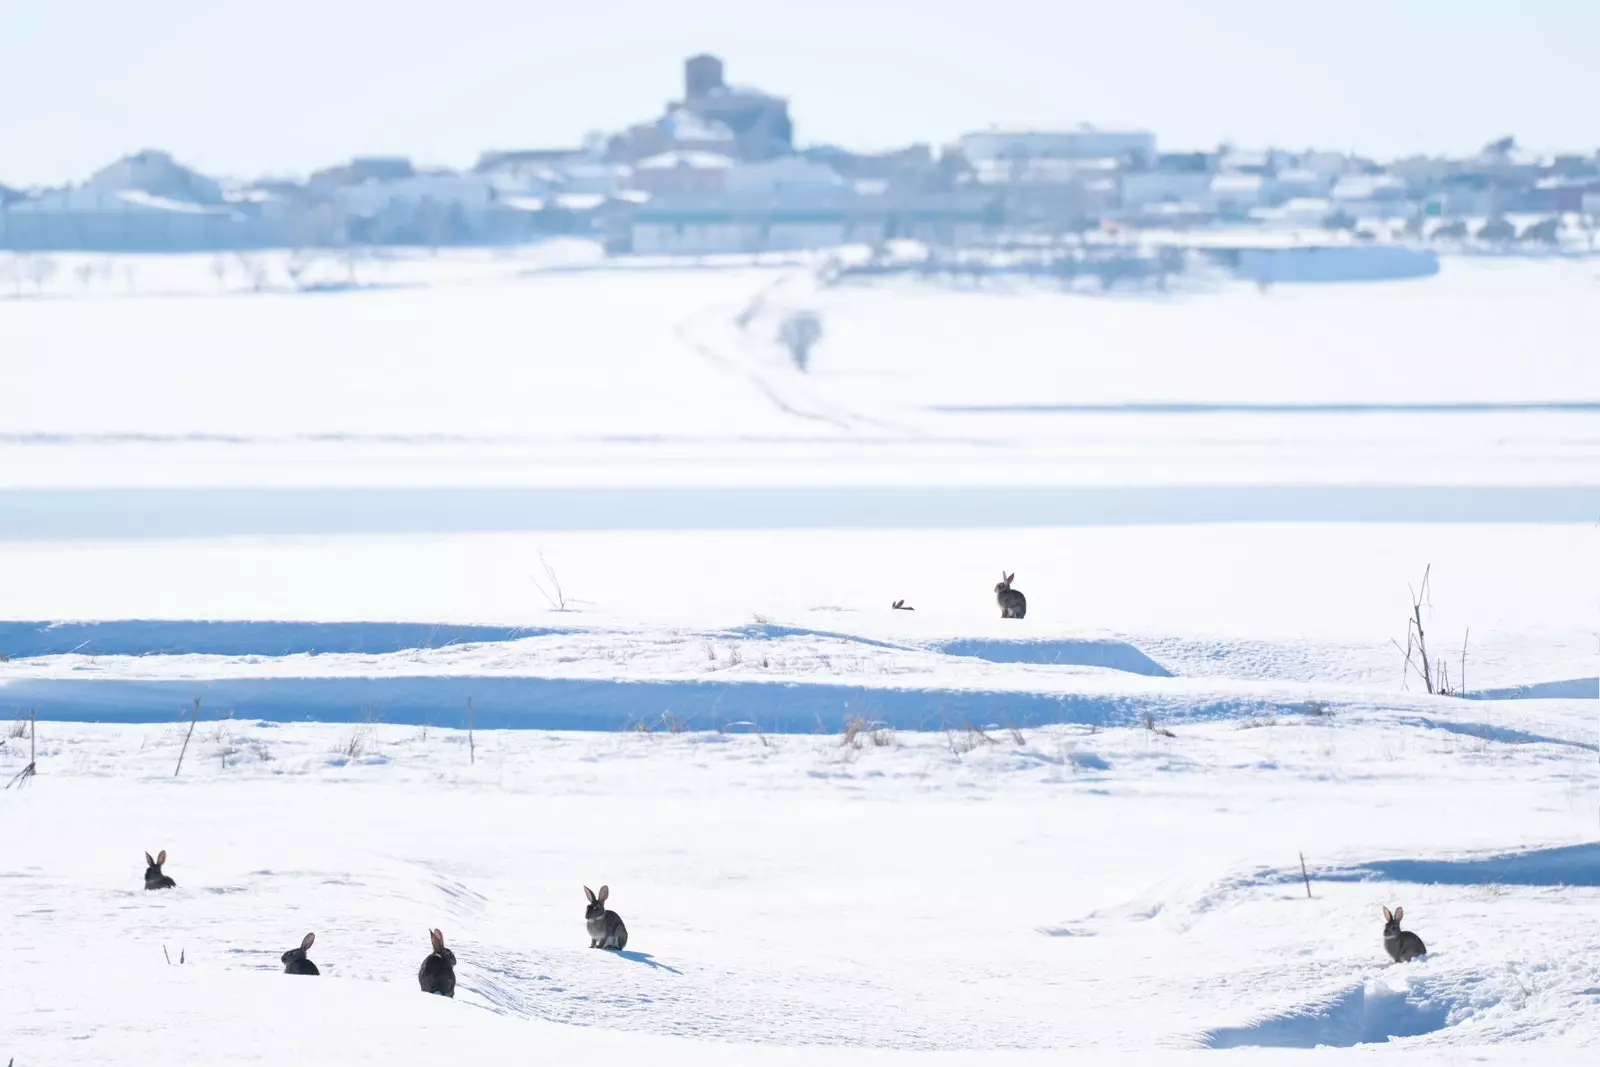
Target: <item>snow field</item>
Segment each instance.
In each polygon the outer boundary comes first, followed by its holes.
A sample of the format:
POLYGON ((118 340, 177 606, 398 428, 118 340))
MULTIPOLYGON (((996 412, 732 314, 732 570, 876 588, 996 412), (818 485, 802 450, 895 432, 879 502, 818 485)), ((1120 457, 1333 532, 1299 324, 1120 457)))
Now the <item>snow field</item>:
MULTIPOLYGON (((461 732, 396 726, 201 722, 177 779, 171 774, 186 726, 41 725, 40 777, 8 796, 6 911, 16 917, 4 998, 22 1058, 94 1062, 119 1044, 118 1024, 94 1011, 132 986, 169 986, 139 1027, 242 1036, 285 996, 257 985, 308 929, 323 980, 386 1012, 442 1009, 379 1006, 377 992, 411 999, 428 926, 441 926, 459 958, 457 1011, 592 1027, 595 1054, 621 1056, 604 1031, 755 1045, 843 1045, 900 1049, 1097 1048, 1132 1050, 1258 1044, 1310 1047, 1407 1036, 1420 1051, 1538 1040, 1547 1049, 1591 1040, 1596 985, 1595 846, 1588 845, 1598 796, 1592 748, 1499 742, 1368 716, 1186 724, 1170 739, 1141 729, 1047 728, 992 739, 889 731, 887 739, 697 734, 478 732, 473 763, 461 732), (630 951, 620 958, 586 949, 580 886, 605 881, 630 928, 630 951), (1432 952, 1424 962, 1395 969, 1381 951, 1379 906, 1399 903, 1432 952), (166 847, 176 892, 145 893, 139 852, 166 847), (1489 793, 1497 802, 1461 819, 1463 798, 1489 793), (1306 901, 1296 860, 1306 851, 1315 897, 1306 901), (195 993, 196 971, 228 1006, 195 993)), ((368 1036, 374 1046, 339 1049, 356 1063, 410 1047, 408 1035, 368 1036)), ((1550 702, 1550 714, 1592 724, 1592 704, 1550 702)), ((204 1062, 204 1041, 178 1062, 204 1062)), ((0 770, 17 767, 9 741, 0 770)))

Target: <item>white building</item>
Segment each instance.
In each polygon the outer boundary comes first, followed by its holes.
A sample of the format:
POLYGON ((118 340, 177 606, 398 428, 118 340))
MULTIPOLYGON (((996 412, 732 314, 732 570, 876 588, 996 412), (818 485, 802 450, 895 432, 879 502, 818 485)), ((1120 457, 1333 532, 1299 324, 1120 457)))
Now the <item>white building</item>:
POLYGON ((134 251, 174 251, 258 246, 268 242, 262 223, 229 204, 205 204, 159 196, 137 189, 119 190, 82 185, 44 191, 40 195, 13 201, 0 211, 0 247, 19 249, 134 251))
POLYGON ((1005 131, 997 130, 966 134, 959 139, 962 153, 971 163, 1001 159, 1153 159, 1155 155, 1155 136, 1149 132, 1100 130, 1088 126, 1068 131, 1005 131))
POLYGON ((1407 183, 1401 178, 1387 174, 1347 174, 1338 179, 1329 192, 1335 211, 1359 220, 1403 218, 1413 213, 1415 209, 1410 200, 1407 183))
POLYGON ((1265 202, 1266 181, 1261 174, 1222 173, 1211 176, 1202 204, 1221 216, 1242 217, 1265 202))
POLYGON ((219 183, 177 163, 168 153, 157 150, 144 150, 116 161, 93 174, 87 183, 88 187, 103 193, 134 191, 146 193, 167 200, 206 204, 222 203, 223 195, 219 183))
POLYGON ((799 156, 780 156, 765 161, 738 164, 727 171, 726 190, 734 194, 780 194, 786 192, 814 193, 841 190, 846 184, 843 178, 829 166, 807 160, 799 156))
POLYGON ((1184 171, 1150 170, 1146 171, 1128 171, 1121 175, 1121 203, 1124 210, 1137 211, 1156 204, 1195 203, 1205 200, 1210 187, 1212 175, 1205 171, 1184 171))
POLYGON ((1278 171, 1273 177, 1271 184, 1274 198, 1282 200, 1325 197, 1333 187, 1337 176, 1308 168, 1298 167, 1278 171))
POLYGON ((398 207, 413 208, 424 203, 430 203, 457 207, 467 212, 481 212, 490 206, 496 195, 493 180, 483 175, 441 171, 437 172, 420 172, 400 180, 383 182, 372 180, 339 188, 334 197, 341 208, 351 214, 369 217, 381 215, 398 207))
POLYGON ((630 184, 632 188, 656 195, 677 194, 713 194, 727 191, 730 187, 729 174, 735 162, 729 155, 699 150, 673 150, 640 160, 634 165, 630 184))
POLYGON ((950 195, 861 197, 845 189, 828 192, 790 193, 777 198, 759 194, 654 199, 635 208, 630 234, 633 253, 693 255, 820 249, 852 244, 879 245, 888 240, 902 238, 944 245, 971 244, 982 237, 985 227, 985 202, 982 197, 950 195))

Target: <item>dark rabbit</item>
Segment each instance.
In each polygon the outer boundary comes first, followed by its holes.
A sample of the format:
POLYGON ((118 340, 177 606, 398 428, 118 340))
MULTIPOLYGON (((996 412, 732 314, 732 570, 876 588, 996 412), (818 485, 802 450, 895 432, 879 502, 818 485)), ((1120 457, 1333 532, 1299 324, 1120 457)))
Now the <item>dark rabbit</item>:
POLYGON ((1025 617, 1027 605, 1024 595, 1010 586, 1016 575, 1003 573, 1002 581, 995 586, 996 599, 1001 609, 1001 617, 1020 619, 1025 617))
POLYGON ((299 947, 285 952, 281 958, 284 965, 284 973, 296 975, 319 975, 320 971, 313 962, 308 959, 306 954, 314 942, 314 933, 307 933, 299 947))
POLYGON ((442 931, 436 929, 429 932, 433 950, 424 960, 418 972, 420 988, 424 992, 453 998, 456 984, 454 969, 456 959, 454 953, 444 946, 442 931))
POLYGON ((177 885, 174 880, 163 873, 161 868, 167 857, 165 850, 161 850, 154 859, 146 852, 147 869, 144 877, 146 890, 173 888, 177 885))
POLYGON ((628 933, 621 917, 616 913, 605 908, 604 903, 609 895, 609 887, 603 884, 598 895, 585 886, 584 890, 589 902, 586 911, 586 926, 591 939, 590 947, 618 951, 625 949, 628 933))
POLYGON ((1383 910, 1385 921, 1383 933, 1384 948, 1395 962, 1408 962, 1426 954, 1426 948, 1419 936, 1414 933, 1401 930, 1400 925, 1403 915, 1403 907, 1397 907, 1392 914, 1386 906, 1383 910))

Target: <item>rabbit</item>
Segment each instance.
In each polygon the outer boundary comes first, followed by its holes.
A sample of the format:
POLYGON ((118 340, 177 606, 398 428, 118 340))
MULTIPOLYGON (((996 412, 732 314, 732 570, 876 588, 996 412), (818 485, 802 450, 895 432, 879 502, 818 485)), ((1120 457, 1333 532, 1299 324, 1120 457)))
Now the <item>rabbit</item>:
POLYGON ((616 913, 605 908, 604 903, 609 895, 609 887, 603 884, 598 895, 585 885, 584 889, 589 902, 586 911, 586 926, 591 939, 590 947, 618 951, 625 949, 628 933, 621 917, 616 913))
POLYGON ((995 586, 996 599, 1001 609, 1001 618, 1024 619, 1026 612, 1026 597, 1019 591, 1010 587, 1015 573, 1007 574, 1003 571, 1002 581, 995 586))
POLYGON ((418 975, 421 991, 453 998, 456 982, 454 971, 456 959, 454 953, 444 945, 442 931, 435 929, 429 932, 433 950, 424 960, 419 970, 418 975))
POLYGON ((284 973, 295 975, 319 975, 320 971, 313 962, 308 959, 306 954, 314 942, 314 933, 307 933, 299 947, 285 952, 281 958, 284 965, 284 973))
POLYGON ((1403 915, 1403 907, 1397 907, 1392 914, 1388 908, 1384 906, 1383 911, 1385 922, 1383 940, 1385 949, 1395 962, 1406 962, 1425 955, 1427 950, 1419 936, 1412 932, 1401 930, 1400 925, 1403 915))
POLYGON ((147 870, 144 877, 146 890, 163 889, 176 887, 176 882, 170 877, 162 873, 162 867, 167 857, 166 851, 162 849, 154 859, 146 851, 147 870))

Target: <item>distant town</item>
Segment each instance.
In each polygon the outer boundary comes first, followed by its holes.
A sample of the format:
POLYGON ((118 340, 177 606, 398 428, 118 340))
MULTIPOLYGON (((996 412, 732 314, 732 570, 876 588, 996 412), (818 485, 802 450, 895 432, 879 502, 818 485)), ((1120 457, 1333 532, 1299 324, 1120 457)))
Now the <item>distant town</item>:
POLYGON ((1468 158, 1415 157, 1381 162, 1345 152, 1221 147, 1200 151, 1162 151, 1154 133, 1133 129, 983 130, 938 147, 922 144, 870 155, 821 144, 798 147, 786 98, 729 83, 720 58, 698 54, 685 62, 681 97, 659 116, 578 147, 487 150, 469 171, 418 167, 404 157, 359 158, 315 172, 305 180, 225 180, 200 174, 162 150, 148 149, 110 163, 80 184, 51 188, 0 188, 0 248, 16 251, 232 251, 256 249, 516 244, 561 235, 592 237, 613 254, 690 255, 806 250, 860 244, 879 249, 900 238, 940 249, 1127 233, 1321 233, 1348 243, 1403 243, 1508 250, 1591 250, 1600 220, 1600 153, 1532 157, 1507 135, 1468 158))

